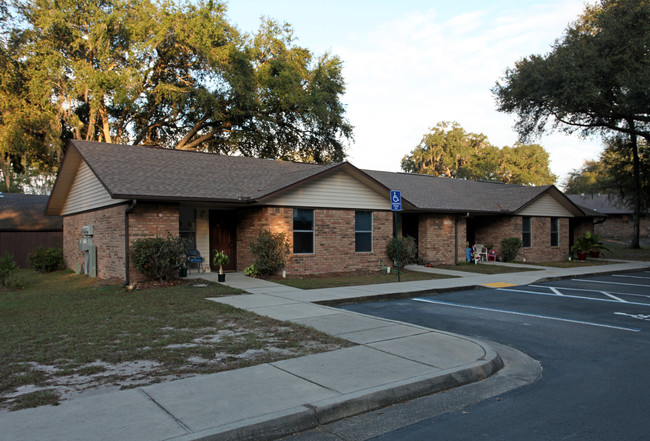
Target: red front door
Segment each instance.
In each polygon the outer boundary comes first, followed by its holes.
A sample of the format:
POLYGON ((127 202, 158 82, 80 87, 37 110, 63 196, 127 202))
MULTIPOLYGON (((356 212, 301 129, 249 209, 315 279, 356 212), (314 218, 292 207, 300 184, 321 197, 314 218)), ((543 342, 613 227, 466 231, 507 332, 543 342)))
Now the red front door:
POLYGON ((213 258, 216 250, 223 251, 229 258, 229 263, 223 267, 224 270, 236 270, 236 211, 212 210, 210 212, 210 256, 209 260, 212 271, 217 271, 220 269, 211 262, 213 258))

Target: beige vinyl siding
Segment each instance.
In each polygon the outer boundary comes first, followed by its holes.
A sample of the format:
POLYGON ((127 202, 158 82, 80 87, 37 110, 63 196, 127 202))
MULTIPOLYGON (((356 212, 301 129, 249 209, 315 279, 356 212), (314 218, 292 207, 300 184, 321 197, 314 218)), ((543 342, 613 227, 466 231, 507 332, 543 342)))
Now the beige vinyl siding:
POLYGON ((127 201, 122 199, 113 199, 84 161, 81 161, 62 211, 63 215, 71 214, 117 204, 127 201))
POLYGON ((544 194, 544 195, 525 208, 516 213, 519 215, 526 216, 561 217, 574 217, 574 215, 557 201, 554 197, 548 194, 544 194))
POLYGON ((204 260, 204 265, 209 265, 210 261, 210 252, 209 248, 210 244, 209 239, 209 209, 199 208, 196 211, 196 244, 197 248, 204 260))
POLYGON ((376 192, 345 172, 339 172, 310 182, 288 191, 268 201, 269 205, 300 207, 347 208, 365 210, 390 210, 388 190, 384 196, 376 192))

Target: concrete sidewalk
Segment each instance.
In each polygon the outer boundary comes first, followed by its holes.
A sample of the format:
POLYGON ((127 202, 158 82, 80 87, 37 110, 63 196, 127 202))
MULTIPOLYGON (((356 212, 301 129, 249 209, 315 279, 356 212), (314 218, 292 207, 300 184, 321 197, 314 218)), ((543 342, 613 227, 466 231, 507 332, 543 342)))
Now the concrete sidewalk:
MULTIPOLYGON (((245 290, 248 294, 212 299, 267 316, 307 325, 354 342, 357 346, 319 354, 246 368, 66 401, 56 407, 48 406, 0 414, 0 440, 7 440, 220 440, 268 440, 395 403, 487 378, 502 367, 503 363, 498 354, 486 343, 462 336, 336 309, 319 303, 335 303, 366 299, 422 294, 453 289, 469 288, 478 285, 525 284, 547 279, 648 268, 648 263, 629 262, 610 265, 564 269, 549 268, 539 271, 493 275, 475 275, 457 278, 304 291, 234 273, 227 275, 227 284, 245 290)), ((212 274, 200 274, 202 278, 217 277, 212 274)))

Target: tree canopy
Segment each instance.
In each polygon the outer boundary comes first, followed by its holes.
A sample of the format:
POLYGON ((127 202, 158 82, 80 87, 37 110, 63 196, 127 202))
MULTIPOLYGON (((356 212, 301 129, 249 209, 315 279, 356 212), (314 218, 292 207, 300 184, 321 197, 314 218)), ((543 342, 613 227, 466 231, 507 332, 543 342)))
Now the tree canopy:
POLYGON ((630 139, 624 145, 630 150, 636 198, 634 202, 635 224, 633 247, 639 248, 640 179, 637 137, 643 137, 647 143, 650 139, 650 24, 650 0, 600 0, 597 4, 587 6, 578 20, 567 28, 562 39, 555 42, 550 52, 544 56, 532 55, 517 62, 514 68, 507 70, 502 82, 498 82, 493 90, 500 111, 516 114, 518 118, 515 127, 523 139, 556 129, 571 133, 577 132, 583 135, 600 134, 607 136, 622 134, 630 139))
POLYGON ((428 174, 445 177, 492 181, 528 185, 542 185, 553 184, 557 178, 550 172, 548 154, 541 146, 534 144, 516 144, 512 147, 499 148, 490 144, 485 135, 466 132, 458 123, 440 122, 425 135, 417 147, 402 159, 401 168, 406 172, 428 174))
POLYGON ((29 166, 45 171, 56 168, 62 150, 69 138, 131 144, 150 144, 173 148, 322 163, 342 160, 352 133, 341 98, 345 90, 341 59, 330 54, 315 56, 308 50, 297 45, 290 26, 265 18, 254 35, 241 34, 227 19, 225 3, 209 0, 186 3, 145 0, 109 0, 82 2, 75 0, 15 0, 7 11, 12 17, 0 23, 3 33, 0 48, 0 102, 0 150, 5 164, 17 171, 29 166))
MULTIPOLYGON (((574 170, 570 173, 565 185, 565 192, 575 194, 612 194, 618 196, 629 207, 633 207, 636 198, 633 168, 633 160, 631 152, 625 138, 615 137, 607 140, 605 149, 601 154, 598 160, 585 162, 581 168, 574 170)), ((641 208, 647 210, 650 203, 650 149, 645 141, 640 141, 639 146, 640 170, 640 189, 641 208)))

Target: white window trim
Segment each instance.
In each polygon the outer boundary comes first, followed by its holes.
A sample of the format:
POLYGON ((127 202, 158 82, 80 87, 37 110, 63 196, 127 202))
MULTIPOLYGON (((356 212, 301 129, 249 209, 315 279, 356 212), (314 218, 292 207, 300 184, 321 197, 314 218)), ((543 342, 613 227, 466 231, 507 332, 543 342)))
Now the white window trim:
POLYGON ((355 253, 362 253, 366 254, 374 252, 374 225, 373 212, 368 210, 356 210, 355 213, 355 253), (370 251, 356 251, 356 233, 370 233, 370 251), (366 212, 370 214, 370 230, 357 230, 356 225, 356 212, 366 212))
MULTIPOLYGON (((312 252, 295 252, 295 242, 292 251, 292 255, 315 255, 315 236, 316 222, 315 209, 306 209, 300 208, 300 210, 310 210, 312 213, 312 230, 299 230, 293 229, 293 233, 311 233, 312 237, 312 252)), ((299 208, 294 208, 294 210, 299 210, 299 208)))

